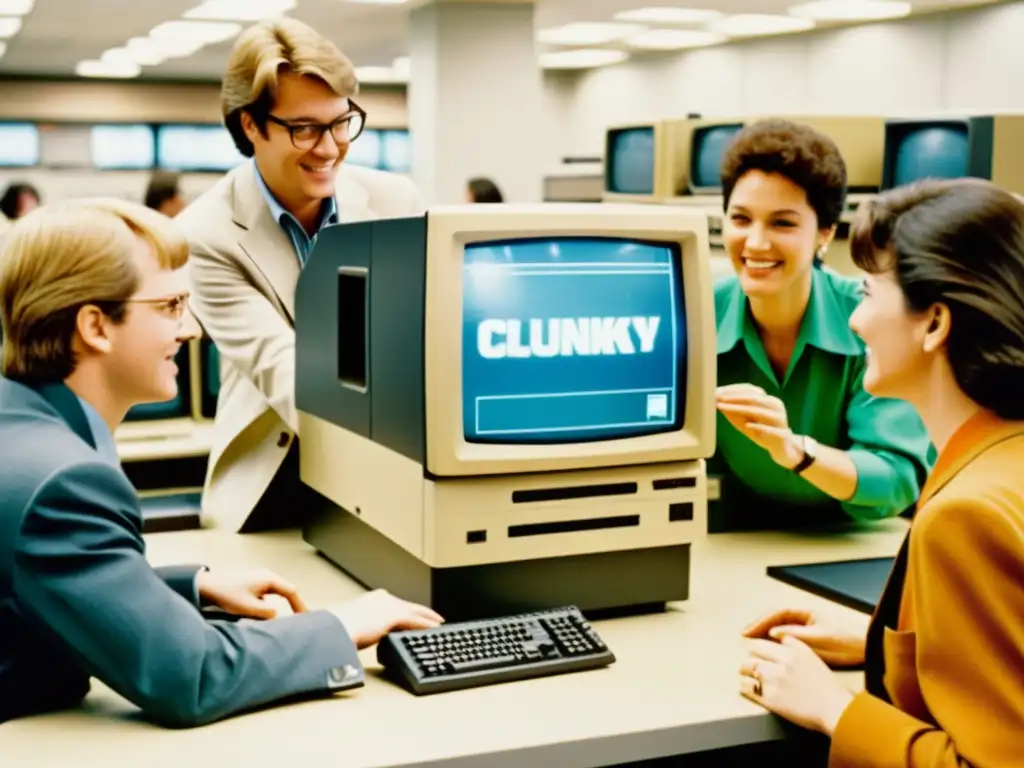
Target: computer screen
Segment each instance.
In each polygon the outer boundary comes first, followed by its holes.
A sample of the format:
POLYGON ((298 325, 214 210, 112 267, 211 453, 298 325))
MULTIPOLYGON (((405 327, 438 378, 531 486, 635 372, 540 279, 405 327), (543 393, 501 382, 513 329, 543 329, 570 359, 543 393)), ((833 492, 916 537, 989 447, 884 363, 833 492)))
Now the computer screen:
POLYGON ((380 132, 381 152, 380 160, 382 169, 388 171, 396 173, 411 173, 411 159, 412 153, 411 138, 408 130, 384 130, 380 132))
POLYGON ((200 352, 201 369, 200 374, 200 413, 205 418, 214 418, 216 411, 216 407, 220 389, 220 359, 218 349, 208 337, 204 336, 201 341, 200 352))
POLYGON ((0 123, 0 166, 9 167, 22 167, 38 165, 40 158, 40 137, 38 129, 35 125, 27 123, 0 123))
POLYGON ((610 130, 607 135, 606 162, 606 190, 611 193, 624 194, 649 195, 654 194, 655 178, 655 130, 653 126, 610 130))
POLYGON ((969 129, 966 122, 930 122, 917 124, 904 124, 890 133, 890 142, 895 144, 887 149, 891 154, 891 186, 900 186, 923 178, 960 178, 969 175, 970 153, 969 129))
POLYGON ((91 154, 94 167, 103 170, 124 170, 149 169, 155 167, 155 141, 152 126, 139 124, 137 125, 96 125, 91 128, 91 154))
POLYGON ((237 149, 229 132, 222 125, 202 124, 184 125, 160 125, 157 131, 157 149, 159 166, 164 169, 182 171, 227 171, 246 160, 237 149))
POLYGON ((694 129, 692 139, 690 177, 690 188, 698 190, 719 190, 721 186, 720 168, 725 150, 738 132, 744 127, 741 123, 726 124, 705 126, 694 129))
POLYGON ((472 243, 465 248, 463 284, 463 428, 466 442, 551 443, 618 439, 678 430, 685 410, 685 388, 677 385, 686 379, 686 327, 678 245, 603 237, 562 237, 472 243))
POLYGON ((366 129, 355 141, 350 143, 345 159, 345 162, 360 166, 372 168, 379 168, 381 164, 381 136, 379 131, 372 129, 366 129))

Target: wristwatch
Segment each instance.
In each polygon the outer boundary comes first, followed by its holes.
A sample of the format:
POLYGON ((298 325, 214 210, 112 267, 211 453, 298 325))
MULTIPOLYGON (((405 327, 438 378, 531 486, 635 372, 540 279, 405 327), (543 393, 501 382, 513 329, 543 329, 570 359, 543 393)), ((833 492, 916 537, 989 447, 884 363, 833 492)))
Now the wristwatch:
POLYGON ((817 458, 818 452, 818 442, 811 437, 804 435, 801 439, 802 443, 803 457, 799 463, 793 467, 792 471, 798 475, 813 465, 817 458))

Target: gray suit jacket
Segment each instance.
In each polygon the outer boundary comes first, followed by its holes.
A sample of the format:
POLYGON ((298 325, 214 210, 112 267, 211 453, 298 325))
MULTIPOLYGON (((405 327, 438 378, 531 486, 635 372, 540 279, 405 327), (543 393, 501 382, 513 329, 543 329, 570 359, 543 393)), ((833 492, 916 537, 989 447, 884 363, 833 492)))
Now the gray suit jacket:
MULTIPOLYGON (((236 531, 242 528, 281 466, 296 435, 299 423, 294 400, 294 299, 301 266, 289 238, 272 215, 258 183, 252 162, 240 164, 174 219, 190 240, 191 307, 221 355, 221 380, 211 450, 203 496, 204 521, 236 531)), ((425 209, 415 186, 406 177, 342 163, 335 187, 339 223, 417 215, 425 209)))
POLYGON ((141 515, 135 490, 121 470, 101 457, 81 403, 62 383, 33 388, 0 377, 0 721, 75 705, 88 693, 90 677, 96 677, 136 705, 155 721, 171 727, 195 726, 286 697, 361 686, 364 678, 355 647, 337 617, 320 610, 263 622, 209 620, 201 613, 194 582, 199 565, 153 570, 145 557, 141 515))

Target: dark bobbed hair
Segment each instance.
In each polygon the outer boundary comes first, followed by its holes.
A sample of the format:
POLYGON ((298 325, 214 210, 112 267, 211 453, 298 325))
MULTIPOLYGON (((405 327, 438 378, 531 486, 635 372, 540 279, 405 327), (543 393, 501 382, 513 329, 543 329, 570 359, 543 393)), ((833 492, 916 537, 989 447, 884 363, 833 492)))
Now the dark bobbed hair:
POLYGON ((491 179, 479 177, 471 179, 468 183, 468 187, 473 199, 477 203, 503 203, 503 196, 499 188, 491 179))
POLYGON ((946 351, 956 381, 965 394, 982 407, 1005 419, 1024 420, 1024 273, 1024 201, 990 182, 977 179, 953 180, 925 180, 885 192, 863 205, 851 233, 851 251, 855 265, 870 273, 893 271, 911 312, 924 312, 940 302, 949 308, 951 323, 946 351))
POLYGON ((782 175, 805 190, 809 205, 816 214, 819 229, 829 229, 837 224, 844 207, 847 187, 846 165, 836 144, 828 137, 807 126, 785 120, 772 118, 758 121, 742 129, 734 138, 724 153, 720 169, 723 193, 723 205, 727 209, 735 185, 744 174, 754 170, 782 175))

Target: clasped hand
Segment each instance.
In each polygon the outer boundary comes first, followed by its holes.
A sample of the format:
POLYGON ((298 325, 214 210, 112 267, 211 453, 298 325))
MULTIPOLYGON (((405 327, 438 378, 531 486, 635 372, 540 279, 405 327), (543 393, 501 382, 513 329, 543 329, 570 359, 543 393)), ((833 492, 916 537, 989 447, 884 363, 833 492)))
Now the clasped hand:
POLYGON ((767 394, 763 388, 751 384, 741 383, 719 387, 716 391, 716 406, 733 426, 756 444, 765 449, 776 463, 789 469, 795 466, 803 459, 803 449, 800 439, 790 430, 785 404, 778 398, 767 394))
POLYGON ((202 600, 231 614, 260 619, 270 619, 276 617, 277 609, 265 599, 269 595, 278 595, 286 600, 294 613, 306 612, 307 608, 294 585, 266 568, 246 571, 227 571, 223 572, 203 571, 197 575, 197 587, 202 600))
POLYGON ((831 735, 853 696, 836 678, 829 665, 840 667, 861 664, 864 659, 865 637, 863 633, 845 633, 823 626, 810 612, 788 610, 774 613, 756 622, 744 630, 743 635, 753 640, 748 657, 740 667, 742 694, 779 715, 803 727, 831 735))

